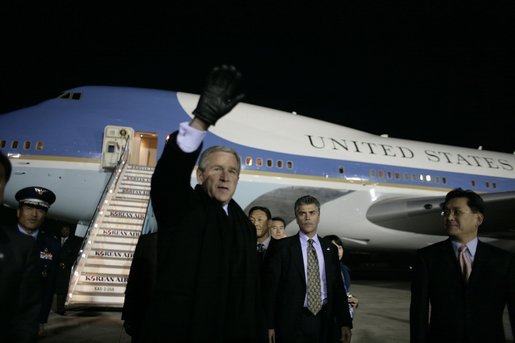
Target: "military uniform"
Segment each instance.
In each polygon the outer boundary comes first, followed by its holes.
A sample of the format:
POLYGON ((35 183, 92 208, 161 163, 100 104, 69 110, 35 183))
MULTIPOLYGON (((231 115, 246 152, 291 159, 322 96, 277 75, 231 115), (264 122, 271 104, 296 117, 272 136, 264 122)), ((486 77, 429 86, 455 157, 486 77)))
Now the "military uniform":
MULTIPOLYGON (((47 321, 53 298, 58 267, 60 244, 55 238, 47 233, 40 227, 35 228, 33 227, 29 230, 21 224, 22 219, 18 213, 18 229, 22 232, 35 238, 39 257, 39 266, 41 297, 41 308, 39 316, 39 323, 44 325, 47 321)), ((48 211, 51 204, 55 202, 56 198, 55 194, 51 191, 42 187, 32 186, 20 190, 16 193, 15 197, 19 204, 19 213, 22 206, 48 211)))

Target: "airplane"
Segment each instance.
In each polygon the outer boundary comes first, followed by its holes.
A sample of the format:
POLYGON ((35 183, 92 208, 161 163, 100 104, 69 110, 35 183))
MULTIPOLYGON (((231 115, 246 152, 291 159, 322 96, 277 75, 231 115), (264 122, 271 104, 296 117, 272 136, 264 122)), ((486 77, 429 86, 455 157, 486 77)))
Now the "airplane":
MULTIPOLYGON (((225 145, 234 148, 242 156, 242 169, 235 199, 245 211, 256 204, 270 208, 274 216, 286 218, 288 236, 299 231, 294 219, 293 203, 300 195, 311 194, 322 202, 319 235, 336 234, 344 240, 347 248, 363 251, 411 251, 445 239, 439 205, 448 191, 457 187, 473 190, 483 195, 488 210, 484 224, 480 227, 480 238, 504 249, 515 251, 515 218, 511 213, 515 208, 515 155, 510 154, 380 136, 296 114, 244 103, 240 103, 211 129, 204 142, 204 148, 214 145, 225 145)), ((88 226, 96 212, 107 184, 117 168, 117 163, 128 146, 128 161, 135 165, 154 167, 162 151, 167 137, 178 128, 179 123, 190 120, 200 95, 172 91, 129 87, 83 86, 64 91, 61 95, 33 106, 0 115, 0 149, 8 155, 13 165, 12 177, 6 188, 5 201, 8 206, 16 208, 15 192, 23 187, 37 185, 54 190, 57 200, 48 213, 49 217, 88 226)), ((192 185, 197 183, 193 172, 192 185)))

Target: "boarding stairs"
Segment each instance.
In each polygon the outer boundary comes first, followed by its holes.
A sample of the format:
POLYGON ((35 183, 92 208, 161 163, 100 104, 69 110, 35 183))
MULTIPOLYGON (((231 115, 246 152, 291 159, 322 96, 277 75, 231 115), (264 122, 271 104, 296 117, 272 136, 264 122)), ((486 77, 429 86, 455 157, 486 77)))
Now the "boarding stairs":
POLYGON ((150 183, 154 167, 130 165, 121 160, 113 173, 85 237, 79 257, 73 269, 66 303, 68 307, 85 306, 116 308, 123 307, 125 290, 134 251, 139 237, 144 228, 150 196, 150 183))

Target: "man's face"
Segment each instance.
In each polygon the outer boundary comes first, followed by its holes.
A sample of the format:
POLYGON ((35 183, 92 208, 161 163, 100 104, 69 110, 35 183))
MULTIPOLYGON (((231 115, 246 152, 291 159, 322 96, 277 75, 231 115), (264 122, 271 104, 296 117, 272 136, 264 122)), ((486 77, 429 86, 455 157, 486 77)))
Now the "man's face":
POLYGON ((0 207, 3 203, 4 197, 4 192, 6 183, 5 176, 5 171, 4 166, 0 164, 0 207))
POLYGON ((310 237, 312 237, 316 234, 318 225, 320 220, 319 210, 315 204, 310 204, 306 205, 301 205, 297 207, 296 212, 296 220, 300 230, 305 234, 310 237))
POLYGON ((285 231, 285 227, 282 221, 278 220, 272 220, 270 225, 271 235, 274 239, 280 239, 286 237, 285 231))
POLYGON ((249 216, 250 221, 255 225, 256 229, 256 235, 258 240, 261 238, 266 238, 268 237, 269 227, 269 221, 267 216, 265 212, 261 210, 254 210, 249 216))
POLYGON ((475 238, 478 233, 478 228, 483 220, 483 216, 480 212, 474 214, 467 204, 467 198, 452 198, 446 205, 443 210, 444 215, 443 216, 444 226, 449 236, 456 239, 461 242, 465 243, 475 238))
POLYGON ((230 201, 235 191, 239 177, 238 172, 238 166, 236 158, 232 153, 218 151, 210 154, 208 160, 206 169, 202 171, 197 169, 197 182, 202 185, 210 197, 225 205, 230 201))
POLYGON ((45 218, 46 212, 44 209, 39 208, 28 205, 21 204, 17 211, 18 221, 19 225, 23 227, 28 233, 32 233, 35 230, 39 228, 43 223, 45 218))
POLYGON ((68 237, 70 234, 70 228, 67 226, 63 226, 61 229, 61 237, 68 237))

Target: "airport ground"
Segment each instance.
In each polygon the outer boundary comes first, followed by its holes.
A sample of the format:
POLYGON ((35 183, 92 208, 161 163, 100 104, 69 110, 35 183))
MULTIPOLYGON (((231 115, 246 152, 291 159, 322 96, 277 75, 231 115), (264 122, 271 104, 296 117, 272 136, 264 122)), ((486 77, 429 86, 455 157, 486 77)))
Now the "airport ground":
MULTIPOLYGON (((355 316, 352 343, 404 343, 409 342, 409 307, 410 297, 409 280, 355 280, 351 291, 361 300, 355 316)), ((69 309, 64 317, 52 312, 46 327, 46 336, 39 341, 47 343, 68 342, 81 343, 85 342, 92 343, 130 343, 130 337, 124 332, 120 310, 95 309, 69 309)), ((505 317, 505 328, 509 325, 506 312, 505 317)), ((513 337, 509 333, 508 342, 513 342, 513 337)))

